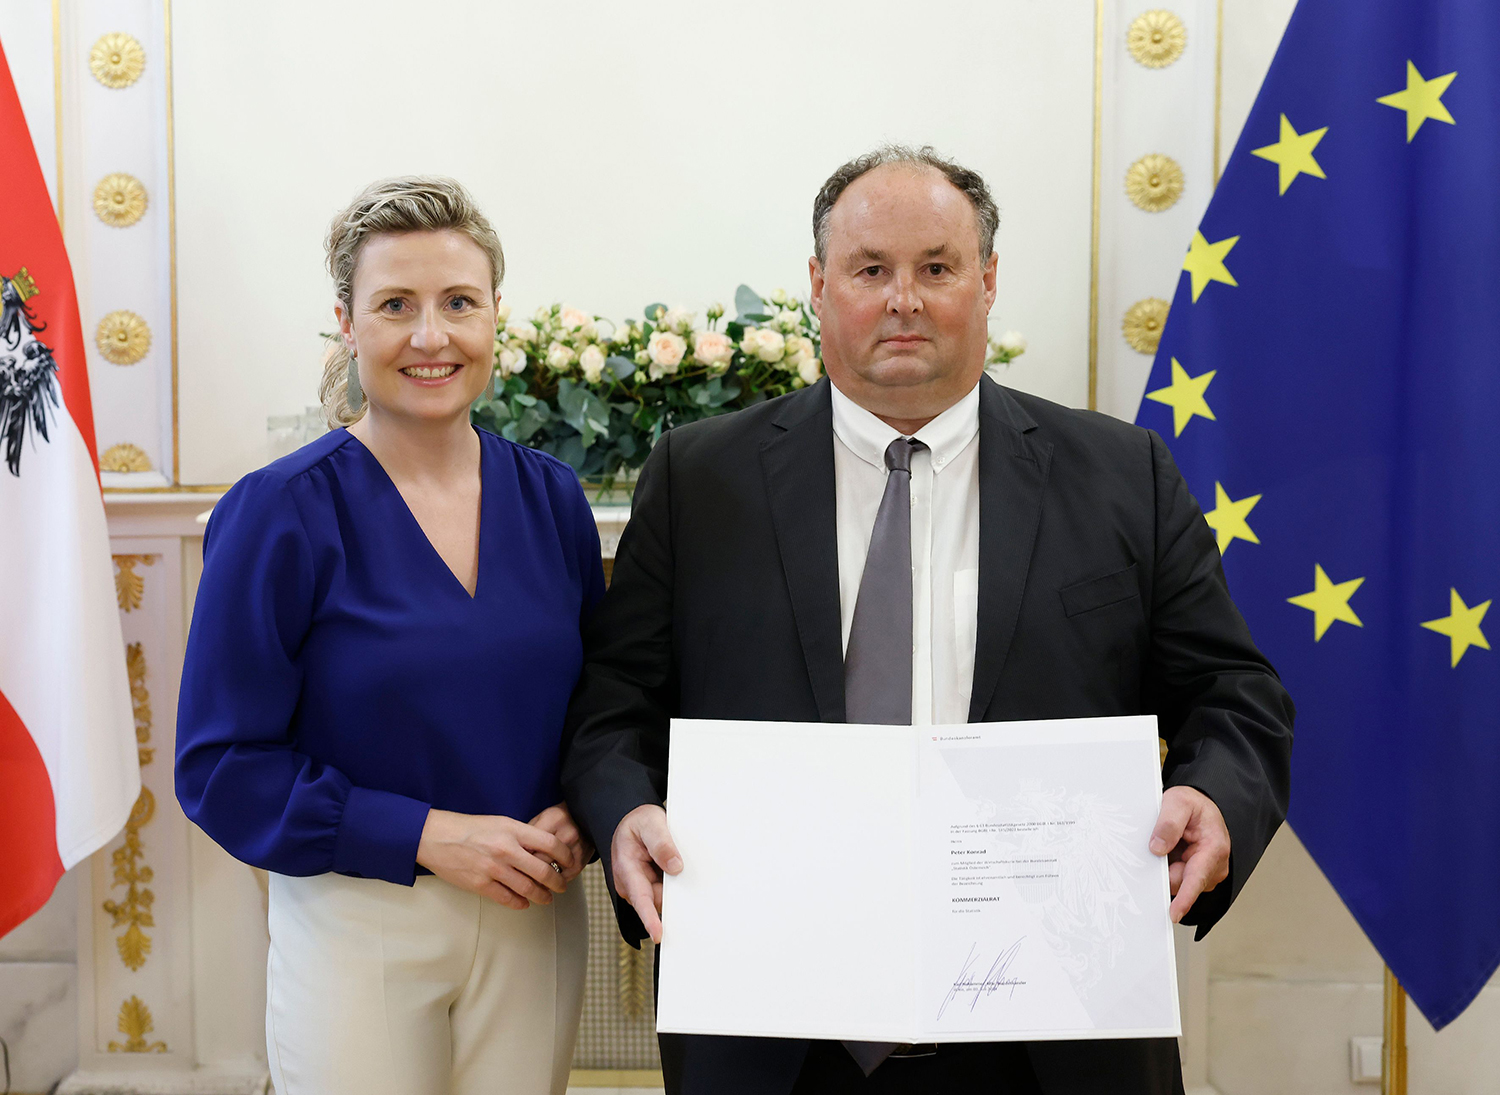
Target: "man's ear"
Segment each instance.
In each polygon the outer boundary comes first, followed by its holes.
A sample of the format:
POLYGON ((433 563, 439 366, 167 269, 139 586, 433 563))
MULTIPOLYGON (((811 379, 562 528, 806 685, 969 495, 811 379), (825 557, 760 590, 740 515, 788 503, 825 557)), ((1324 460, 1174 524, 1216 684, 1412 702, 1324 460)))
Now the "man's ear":
POLYGON ((986 300, 987 304, 986 311, 991 309, 997 296, 998 270, 998 253, 992 251, 984 266, 983 281, 986 300))
POLYGON ((824 285, 824 278, 822 266, 815 255, 808 259, 810 283, 810 304, 813 311, 821 320, 821 301, 824 285))

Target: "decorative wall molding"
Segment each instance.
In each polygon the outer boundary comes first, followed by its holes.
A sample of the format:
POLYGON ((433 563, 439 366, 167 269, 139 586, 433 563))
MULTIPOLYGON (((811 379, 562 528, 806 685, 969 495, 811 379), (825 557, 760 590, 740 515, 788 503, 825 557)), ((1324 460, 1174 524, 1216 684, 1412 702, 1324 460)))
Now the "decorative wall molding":
POLYGON ((106 176, 96 185, 93 196, 93 208, 100 220, 113 227, 121 228, 133 225, 144 215, 148 204, 148 195, 142 183, 133 176, 122 172, 116 172, 106 176))
POLYGON ((1151 366, 1166 309, 1149 302, 1168 302, 1174 295, 1185 251, 1213 191, 1219 69, 1218 0, 1182 0, 1171 10, 1147 7, 1138 0, 1106 0, 1102 82, 1104 103, 1100 157, 1103 177, 1126 182, 1101 202, 1098 329, 1097 409, 1133 421, 1151 366))
POLYGON ((134 365, 145 357, 151 346, 151 330, 145 320, 133 312, 121 308, 102 317, 96 329, 95 344, 101 355, 112 364, 124 366, 134 365))
POLYGON ((172 230, 173 210, 169 88, 171 76, 169 0, 70 0, 57 4, 58 163, 62 182, 60 208, 85 330, 95 333, 87 348, 98 450, 113 455, 100 469, 105 490, 168 487, 175 478, 173 291, 172 230))
POLYGON ((140 42, 129 34, 121 32, 111 32, 98 39, 94 44, 89 55, 89 67, 96 80, 105 87, 117 90, 130 87, 138 80, 145 66, 146 54, 140 42))

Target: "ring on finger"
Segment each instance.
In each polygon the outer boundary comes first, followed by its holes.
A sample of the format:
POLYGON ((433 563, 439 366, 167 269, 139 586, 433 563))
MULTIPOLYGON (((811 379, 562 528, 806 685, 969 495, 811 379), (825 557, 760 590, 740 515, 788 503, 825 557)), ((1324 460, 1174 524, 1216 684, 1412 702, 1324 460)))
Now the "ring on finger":
POLYGON ((559 875, 563 874, 563 870, 557 862, 551 860, 550 865, 551 869, 559 875))

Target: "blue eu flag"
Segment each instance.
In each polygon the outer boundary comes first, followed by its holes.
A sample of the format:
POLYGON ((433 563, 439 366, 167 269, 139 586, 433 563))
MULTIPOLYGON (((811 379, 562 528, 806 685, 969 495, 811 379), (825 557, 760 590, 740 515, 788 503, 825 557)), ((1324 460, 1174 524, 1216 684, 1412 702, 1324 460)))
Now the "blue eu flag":
POLYGON ((1500 650, 1500 612, 1489 611, 1500 592, 1500 4, 1493 0, 1301 0, 1219 187, 1193 239, 1137 420, 1166 437, 1217 538, 1233 595, 1298 706, 1290 822, 1415 1003, 1438 1029, 1461 1013, 1500 963, 1500 650))

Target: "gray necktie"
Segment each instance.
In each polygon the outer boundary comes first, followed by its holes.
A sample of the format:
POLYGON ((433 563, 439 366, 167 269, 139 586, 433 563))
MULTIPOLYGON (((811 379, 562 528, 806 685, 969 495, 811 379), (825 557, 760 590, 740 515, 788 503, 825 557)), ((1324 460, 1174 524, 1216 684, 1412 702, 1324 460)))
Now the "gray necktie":
POLYGON ((897 438, 886 448, 885 461, 889 474, 870 540, 845 655, 845 691, 846 721, 850 723, 910 725, 912 713, 912 649, 913 639, 910 466, 912 454, 927 447, 915 439, 897 438))
MULTIPOLYGON (((862 576, 845 657, 845 695, 847 723, 911 725, 912 716, 912 674, 913 636, 910 465, 912 454, 927 447, 915 439, 897 438, 886 449, 885 460, 889 473, 873 529, 862 576)), ((847 1041, 843 1043, 867 1077, 897 1048, 897 1044, 847 1041)))

